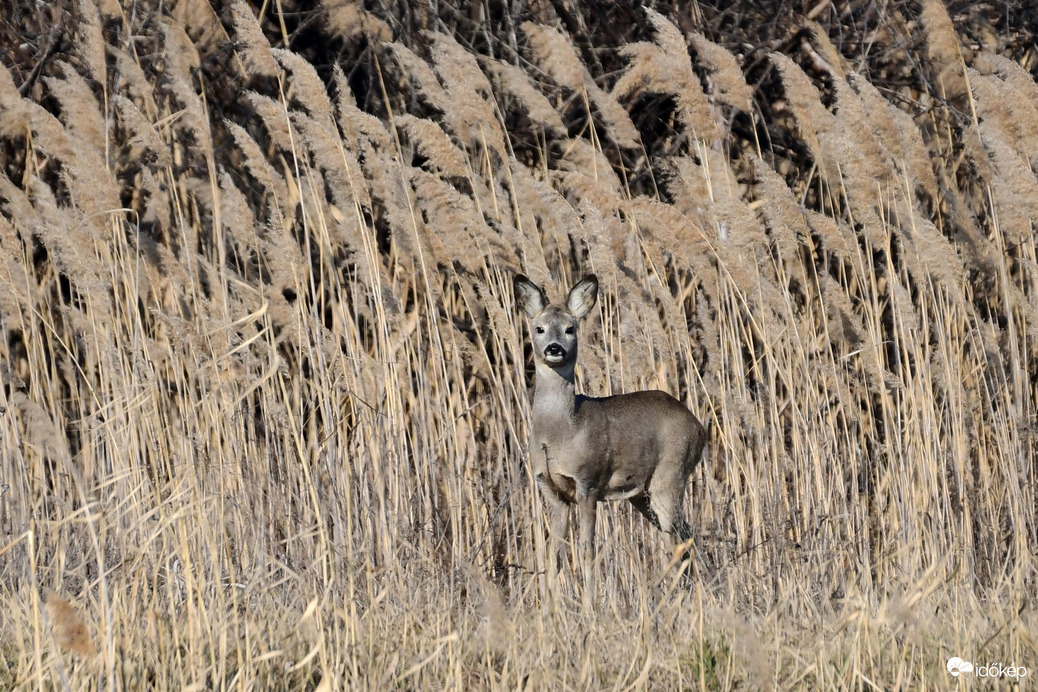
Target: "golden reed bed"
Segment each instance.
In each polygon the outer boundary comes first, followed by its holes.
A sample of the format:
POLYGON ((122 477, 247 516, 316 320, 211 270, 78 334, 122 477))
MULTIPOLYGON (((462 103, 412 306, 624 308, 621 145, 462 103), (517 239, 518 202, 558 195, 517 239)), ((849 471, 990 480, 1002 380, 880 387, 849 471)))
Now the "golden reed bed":
POLYGON ((1038 89, 1026 15, 1012 4, 810 3, 654 4, 655 10, 576 0, 458 4, 244 2, 75 0, 46 4, 11 1, 0 33, 0 689, 151 690, 257 689, 942 689, 990 676, 1027 686, 1038 665, 1038 310, 1038 89), (567 286, 594 271, 600 300, 587 317, 576 387, 590 396, 662 388, 696 413, 710 431, 705 456, 686 491, 695 578, 683 582, 668 540, 623 503, 598 513, 594 592, 566 565, 545 589, 550 532, 526 460, 532 367, 511 282, 520 271, 542 286, 567 286))

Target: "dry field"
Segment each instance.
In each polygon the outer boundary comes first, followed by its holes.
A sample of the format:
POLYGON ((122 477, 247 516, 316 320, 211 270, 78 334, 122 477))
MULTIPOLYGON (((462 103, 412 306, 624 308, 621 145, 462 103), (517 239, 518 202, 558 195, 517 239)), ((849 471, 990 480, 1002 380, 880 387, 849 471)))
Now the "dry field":
POLYGON ((477 3, 203 0, 9 0, 0 23, 0 690, 491 689, 938 689, 992 685, 979 671, 1029 689, 1038 675, 1038 101, 1034 19, 1025 2, 804 2, 652 3, 650 12, 605 0, 487 0, 477 3), (544 578, 547 524, 525 462, 532 359, 510 284, 518 270, 559 292, 590 270, 598 274, 603 296, 584 326, 577 386, 594 395, 657 387, 673 393, 710 426, 709 447, 687 490, 696 578, 683 584, 667 541, 625 503, 601 506, 594 593, 567 564, 551 589, 544 578), (954 655, 988 668, 954 679, 944 665, 954 655))

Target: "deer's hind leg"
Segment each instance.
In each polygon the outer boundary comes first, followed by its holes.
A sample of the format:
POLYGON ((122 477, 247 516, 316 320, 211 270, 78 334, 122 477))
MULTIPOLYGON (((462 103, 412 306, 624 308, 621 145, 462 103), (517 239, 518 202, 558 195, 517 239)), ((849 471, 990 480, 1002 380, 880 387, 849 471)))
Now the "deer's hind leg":
POLYGON ((689 540, 692 536, 691 527, 685 518, 680 503, 675 506, 667 501, 655 502, 646 494, 630 498, 631 504, 657 529, 669 535, 676 544, 689 540), (657 511, 657 506, 662 507, 662 519, 661 513, 657 511))
MULTIPOLYGON (((689 542, 694 535, 684 512, 684 500, 687 482, 691 467, 685 463, 688 450, 682 449, 663 455, 659 465, 650 481, 648 491, 649 516, 662 531, 670 536, 675 549, 689 542)), ((684 547, 679 558, 683 562, 691 557, 688 545, 684 547)))
POLYGON ((662 530, 659 521, 652 509, 648 494, 641 494, 629 498, 629 501, 635 509, 645 517, 657 530, 662 530))

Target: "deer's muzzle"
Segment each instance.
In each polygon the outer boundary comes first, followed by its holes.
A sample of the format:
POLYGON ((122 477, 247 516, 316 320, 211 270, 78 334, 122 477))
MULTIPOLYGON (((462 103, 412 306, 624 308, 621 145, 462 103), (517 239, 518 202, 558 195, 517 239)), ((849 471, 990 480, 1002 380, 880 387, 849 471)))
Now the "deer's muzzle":
POLYGON ((559 343, 551 343, 546 346, 544 350, 544 361, 551 363, 555 363, 562 362, 566 356, 566 351, 559 343))

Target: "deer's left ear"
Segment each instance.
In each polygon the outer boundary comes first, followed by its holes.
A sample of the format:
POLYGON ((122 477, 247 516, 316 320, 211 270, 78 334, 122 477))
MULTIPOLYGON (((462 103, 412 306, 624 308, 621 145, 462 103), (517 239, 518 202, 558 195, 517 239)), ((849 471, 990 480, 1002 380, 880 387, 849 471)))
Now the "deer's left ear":
POLYGON ((598 282, 597 277, 593 274, 588 275, 570 290, 567 300, 567 307, 570 313, 578 319, 583 318, 593 307, 597 301, 598 287, 598 282))

